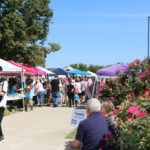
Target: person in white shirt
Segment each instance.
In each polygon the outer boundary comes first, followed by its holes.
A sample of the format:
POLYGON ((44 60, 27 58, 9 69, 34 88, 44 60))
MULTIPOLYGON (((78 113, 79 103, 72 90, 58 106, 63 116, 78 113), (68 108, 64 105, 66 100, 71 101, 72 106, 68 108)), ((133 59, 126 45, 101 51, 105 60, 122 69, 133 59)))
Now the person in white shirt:
POLYGON ((7 97, 8 86, 8 82, 4 79, 0 79, 0 142, 3 142, 4 140, 4 135, 3 134, 1 125, 4 114, 4 111, 6 107, 7 97))
POLYGON ((43 106, 44 100, 44 93, 45 91, 41 82, 39 81, 41 80, 37 80, 36 90, 38 95, 38 102, 40 107, 43 106))
POLYGON ((87 88, 87 83, 86 78, 85 78, 81 80, 81 84, 82 96, 82 101, 85 101, 85 96, 87 88))

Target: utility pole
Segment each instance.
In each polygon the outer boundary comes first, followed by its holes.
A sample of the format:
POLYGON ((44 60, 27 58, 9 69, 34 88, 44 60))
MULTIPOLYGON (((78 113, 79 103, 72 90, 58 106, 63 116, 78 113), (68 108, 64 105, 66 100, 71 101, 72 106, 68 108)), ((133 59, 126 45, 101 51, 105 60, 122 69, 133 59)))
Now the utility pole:
POLYGON ((147 57, 147 61, 149 64, 149 44, 150 46, 149 39, 149 30, 150 32, 149 28, 149 24, 150 16, 148 16, 148 51, 147 55, 148 53, 147 57))

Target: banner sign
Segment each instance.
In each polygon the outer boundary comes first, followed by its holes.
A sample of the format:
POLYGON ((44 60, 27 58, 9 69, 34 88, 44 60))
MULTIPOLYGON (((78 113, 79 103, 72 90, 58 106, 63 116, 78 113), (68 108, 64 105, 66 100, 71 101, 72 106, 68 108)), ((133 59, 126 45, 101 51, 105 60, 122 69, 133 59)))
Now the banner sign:
POLYGON ((73 112, 72 116, 71 123, 72 126, 76 126, 77 127, 81 121, 85 120, 87 117, 86 111, 82 109, 75 109, 73 112))

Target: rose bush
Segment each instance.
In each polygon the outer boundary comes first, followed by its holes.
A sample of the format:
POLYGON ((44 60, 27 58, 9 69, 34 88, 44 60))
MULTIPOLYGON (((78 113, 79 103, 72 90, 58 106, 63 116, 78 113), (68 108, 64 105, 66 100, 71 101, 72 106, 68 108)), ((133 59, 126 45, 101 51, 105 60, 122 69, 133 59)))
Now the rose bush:
POLYGON ((112 135, 108 135, 109 140, 109 144, 114 146, 115 144, 115 149, 122 150, 149 150, 150 148, 150 93, 150 68, 146 63, 139 60, 135 60, 135 61, 129 64, 129 69, 126 73, 122 74, 118 74, 118 78, 117 79, 113 79, 107 80, 105 84, 103 85, 98 89, 99 93, 99 99, 104 101, 112 101, 117 109, 115 111, 110 113, 111 114, 105 114, 104 117, 106 117, 113 122, 114 120, 114 114, 118 120, 118 128, 117 137, 112 139, 112 135))

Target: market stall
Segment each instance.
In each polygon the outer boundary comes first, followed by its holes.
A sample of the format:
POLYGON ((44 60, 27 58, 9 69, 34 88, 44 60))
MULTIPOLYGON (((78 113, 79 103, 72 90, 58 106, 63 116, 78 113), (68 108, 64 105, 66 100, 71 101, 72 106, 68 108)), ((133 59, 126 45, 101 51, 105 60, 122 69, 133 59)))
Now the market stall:
POLYGON ((40 66, 36 66, 36 68, 45 72, 50 75, 55 75, 55 73, 45 68, 40 66))
POLYGON ((35 72, 31 69, 18 63, 11 61, 7 61, 13 65, 18 66, 16 67, 22 68, 23 73, 27 75, 35 75, 35 72))
POLYGON ((32 70, 34 74, 34 75, 45 76, 46 76, 47 73, 46 72, 36 68, 37 67, 35 67, 25 64, 22 65, 27 68, 32 70))
POLYGON ((82 75, 86 75, 84 76, 88 75, 86 76, 92 75, 90 73, 83 71, 82 71, 78 69, 74 69, 70 71, 69 70, 69 74, 82 75))
POLYGON ((92 77, 97 77, 97 74, 93 72, 89 71, 86 71, 92 75, 88 75, 92 77))
MULTIPOLYGON (((1 66, 0 76, 6 78, 7 82, 8 81, 10 77, 16 76, 20 76, 21 78, 21 83, 23 83, 24 73, 27 73, 25 72, 27 71, 22 68, 11 63, 4 60, 0 59, 0 68, 1 66)), ((10 90, 8 90, 7 100, 10 101, 15 101, 20 99, 23 100, 23 107, 24 105, 24 100, 23 87, 22 89, 23 85, 22 87, 21 85, 20 94, 10 94, 10 90)))
POLYGON ((62 75, 67 76, 68 74, 68 72, 60 68, 56 68, 58 69, 53 70, 54 73, 58 75, 62 75))
POLYGON ((110 77, 115 76, 116 76, 117 71, 118 72, 123 73, 128 70, 128 66, 123 64, 116 64, 118 65, 114 65, 110 67, 98 70, 96 73, 101 76, 103 75, 106 76, 112 76, 110 77))

